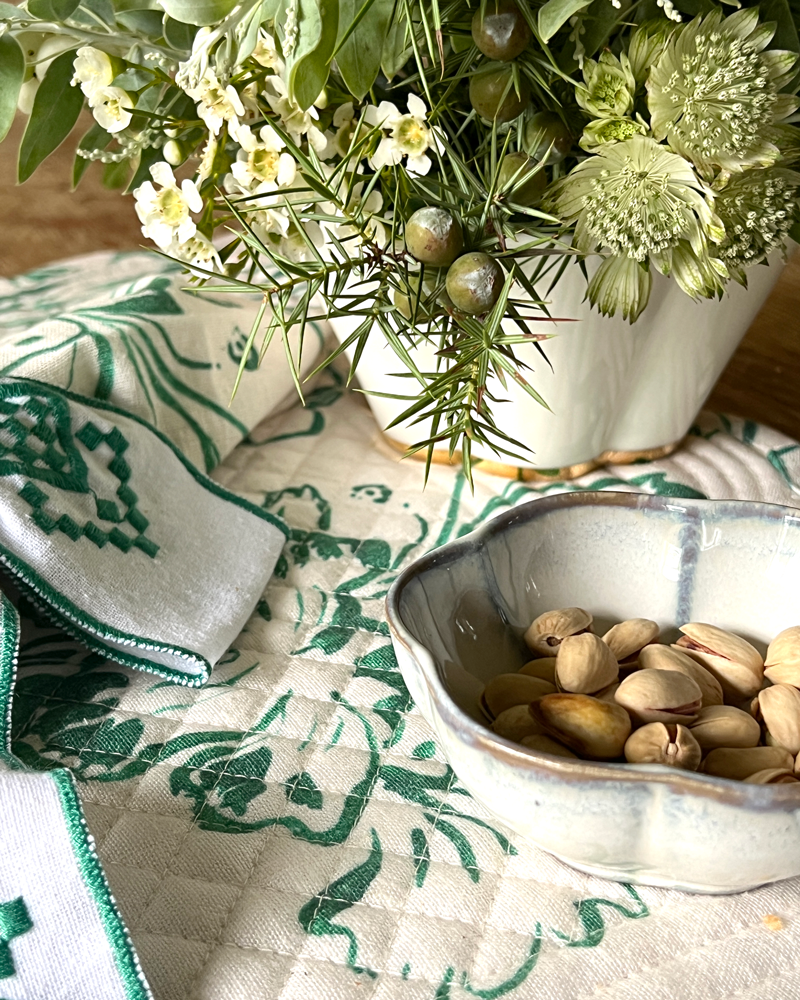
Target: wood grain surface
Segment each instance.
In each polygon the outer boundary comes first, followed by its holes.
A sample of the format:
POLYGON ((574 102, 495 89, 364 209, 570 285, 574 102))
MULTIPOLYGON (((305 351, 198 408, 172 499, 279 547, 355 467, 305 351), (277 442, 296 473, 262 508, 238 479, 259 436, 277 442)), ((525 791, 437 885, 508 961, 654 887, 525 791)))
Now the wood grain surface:
MULTIPOLYGON (((131 199, 102 187, 100 165, 90 166, 75 193, 70 190, 74 142, 66 143, 52 155, 23 187, 15 184, 15 155, 21 130, 19 120, 0 150, 0 205, 2 209, 2 228, 0 242, 0 275, 11 276, 60 258, 102 249, 132 250, 145 245, 131 199)), ((707 403, 707 407, 764 422, 794 438, 800 440, 800 403, 797 396, 800 379, 800 251, 786 268, 775 289, 748 332, 707 403)))

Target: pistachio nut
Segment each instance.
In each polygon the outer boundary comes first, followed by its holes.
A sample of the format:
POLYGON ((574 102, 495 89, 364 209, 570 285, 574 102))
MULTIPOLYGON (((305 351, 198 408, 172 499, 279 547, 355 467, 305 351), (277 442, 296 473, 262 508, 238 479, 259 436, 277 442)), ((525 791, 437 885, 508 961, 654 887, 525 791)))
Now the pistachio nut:
POLYGON ((709 670, 678 647, 654 644, 644 647, 639 656, 639 662, 642 667, 676 671, 692 678, 697 683, 701 690, 703 707, 723 704, 723 693, 720 683, 709 670))
POLYGON ((582 756, 598 759, 612 759, 620 756, 631 729, 631 723, 627 712, 619 706, 607 703, 587 695, 576 693, 558 693, 546 695, 530 706, 530 711, 549 733, 582 756))
POLYGON ((520 742, 526 748, 555 755, 556 756, 578 759, 576 754, 563 744, 545 734, 537 734, 524 737, 520 742))
POLYGON ((655 722, 643 726, 633 732, 625 743, 624 752, 626 759, 629 763, 657 763, 688 770, 697 770, 701 762, 702 754, 699 744, 690 731, 684 725, 655 722))
POLYGON ((756 694, 762 686, 764 665, 761 655, 750 643, 738 636, 715 626, 703 623, 687 623, 679 630, 684 633, 677 645, 710 670, 721 684, 726 700, 735 704, 756 694))
POLYGON ((762 784, 798 783, 798 779, 790 770, 783 768, 768 768, 751 775, 745 779, 745 783, 762 784))
POLYGON ((793 756, 800 752, 800 690, 789 684, 779 683, 765 688, 758 695, 759 707, 771 744, 785 747, 793 756))
POLYGON ((502 713, 513 706, 526 705, 546 694, 555 692, 555 686, 541 679, 517 673, 499 674, 487 684, 479 700, 480 706, 491 722, 502 713))
POLYGON ((556 657, 542 657, 530 661, 520 668, 519 673, 526 675, 540 678, 549 682, 555 685, 555 675, 556 657))
POLYGON ((695 719, 701 707, 702 699, 700 687, 692 678, 677 672, 657 669, 643 669, 632 674, 620 683, 615 695, 617 703, 629 712, 635 722, 642 724, 657 722, 687 724, 695 719))
POLYGON ((658 624, 654 621, 642 618, 636 618, 615 624, 603 637, 603 641, 607 644, 618 661, 626 660, 657 638, 660 630, 658 624))
POLYGON ((524 737, 542 733, 542 726, 535 721, 530 712, 527 703, 514 706, 500 713, 491 725, 491 730, 498 735, 515 742, 520 742, 524 737))
POLYGON ((775 637, 769 645, 765 661, 765 676, 774 683, 785 683, 800 687, 800 626, 793 626, 782 631, 775 637))
POLYGON ((559 689, 570 692, 591 694, 604 688, 616 681, 618 676, 618 663, 611 650, 602 639, 590 632, 565 637, 559 645, 556 660, 556 684, 559 689))
POLYGON ((792 756, 786 749, 778 747, 757 746, 750 748, 718 748, 709 752, 704 761, 701 770, 707 774, 737 780, 744 780, 760 771, 776 768, 792 771, 794 761, 792 756))
POLYGON ((750 714, 732 706, 713 705, 702 708, 694 722, 690 724, 690 730, 704 752, 718 748, 750 748, 758 745, 761 738, 761 729, 758 723, 750 714))
POLYGON ((550 656, 565 637, 587 631, 590 627, 593 619, 591 614, 580 608, 567 608, 543 613, 534 620, 524 635, 524 639, 529 648, 542 656, 550 656))

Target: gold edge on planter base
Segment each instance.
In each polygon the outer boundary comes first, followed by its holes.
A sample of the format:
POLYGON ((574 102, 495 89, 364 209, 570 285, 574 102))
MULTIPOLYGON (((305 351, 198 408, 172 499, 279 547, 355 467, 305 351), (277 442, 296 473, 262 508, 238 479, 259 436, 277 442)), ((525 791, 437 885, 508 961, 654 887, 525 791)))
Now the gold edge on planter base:
MULTIPOLYGON (((494 475, 526 482, 552 482, 575 479, 605 465, 624 465, 643 460, 652 461, 669 456, 682 444, 682 439, 663 446, 633 451, 605 451, 595 459, 556 469, 535 469, 479 458, 473 459, 473 465, 483 471, 494 475)), ((461 465, 461 451, 456 451, 451 459, 446 449, 434 449, 432 459, 433 464, 461 465)), ((407 446, 384 433, 383 438, 394 450, 403 453, 407 452, 407 446)), ((422 461, 426 460, 426 450, 421 450, 407 457, 422 461)))

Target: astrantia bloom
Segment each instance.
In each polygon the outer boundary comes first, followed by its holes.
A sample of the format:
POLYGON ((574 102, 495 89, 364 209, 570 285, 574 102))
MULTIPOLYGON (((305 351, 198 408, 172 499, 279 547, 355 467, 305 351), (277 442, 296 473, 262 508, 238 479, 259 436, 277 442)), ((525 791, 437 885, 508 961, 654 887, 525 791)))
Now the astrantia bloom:
POLYGON ((588 288, 588 296, 592 305, 596 306, 603 315, 613 315, 618 312, 633 324, 648 303, 652 282, 652 276, 648 267, 629 257, 612 256, 604 260, 590 281, 588 288))
POLYGON ((627 56, 623 53, 619 59, 609 51, 604 51, 598 61, 587 59, 584 64, 583 71, 585 86, 576 88, 575 95, 579 105, 596 117, 622 117, 628 115, 633 107, 636 84, 627 56))
POLYGON ((717 167, 737 172, 747 167, 772 165, 779 153, 765 134, 770 125, 793 111, 797 102, 788 95, 778 95, 778 90, 796 58, 792 52, 763 51, 774 33, 774 26, 758 25, 758 9, 748 7, 723 20, 719 11, 697 19, 674 33, 649 75, 647 86, 652 131, 656 139, 666 138, 671 146, 706 173, 717 167))
POLYGON ((423 101, 416 95, 410 94, 407 101, 408 113, 403 115, 394 104, 383 100, 378 107, 370 106, 366 109, 365 120, 369 124, 390 132, 389 136, 384 136, 369 161, 370 165, 377 170, 387 165, 397 165, 407 156, 406 170, 410 173, 421 175, 427 174, 432 166, 426 150, 439 144, 434 132, 426 123, 427 109, 423 101))
POLYGON ((782 167, 763 170, 754 170, 735 176, 716 197, 716 209, 725 227, 725 237, 716 250, 716 254, 727 266, 733 277, 744 283, 744 268, 761 261, 773 251, 784 246, 793 222, 800 183, 800 174, 782 167))
POLYGON ((642 262, 649 256, 662 254, 683 238, 700 247, 704 228, 720 238, 715 218, 706 199, 706 190, 689 163, 649 137, 635 135, 626 141, 602 144, 595 155, 581 162, 554 188, 548 204, 566 222, 576 221, 575 246, 583 252, 590 252, 598 246, 642 262))
POLYGON ((184 178, 179 189, 171 168, 166 162, 158 162, 150 168, 151 177, 161 188, 158 192, 149 180, 134 190, 135 208, 142 225, 143 234, 154 241, 161 250, 169 251, 174 242, 182 245, 196 235, 196 225, 189 212, 199 213, 203 207, 203 201, 193 181, 184 178))
POLYGON ((105 87, 94 91, 90 103, 93 115, 98 124, 110 134, 114 134, 123 130, 130 124, 132 116, 130 110, 134 105, 132 98, 125 90, 117 87, 105 87))
POLYGON ((100 90, 111 86, 115 74, 110 57, 105 52, 90 46, 83 46, 77 50, 76 57, 73 64, 74 73, 73 84, 79 84, 83 93, 92 105, 95 93, 100 90))

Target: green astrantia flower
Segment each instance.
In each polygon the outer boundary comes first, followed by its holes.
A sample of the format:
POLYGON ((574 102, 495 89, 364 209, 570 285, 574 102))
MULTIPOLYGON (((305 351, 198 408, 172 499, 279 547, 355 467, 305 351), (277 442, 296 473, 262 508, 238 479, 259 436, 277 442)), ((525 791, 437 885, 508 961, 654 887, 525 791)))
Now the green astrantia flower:
POLYGON ((604 51, 598 61, 587 59, 584 64, 583 71, 585 86, 576 88, 576 99, 579 105, 595 117, 623 117, 629 114, 633 107, 636 82, 631 71, 627 55, 623 53, 619 59, 609 51, 604 51))
POLYGON ((624 141, 638 134, 644 135, 648 131, 645 125, 630 118, 601 118, 591 121, 585 128, 578 145, 588 152, 593 152, 606 143, 624 141))
POLYGON ((716 249, 716 254, 725 264, 732 277, 746 285, 744 269, 763 260, 774 250, 784 247, 794 219, 800 185, 800 174, 783 167, 761 170, 753 170, 734 177, 716 197, 716 209, 725 227, 725 237, 716 249))
POLYGON ((628 55, 631 71, 637 83, 644 82, 651 68, 660 56, 677 26, 676 22, 665 18, 643 22, 634 32, 628 47, 628 55))
POLYGON ((757 9, 748 7, 724 19, 718 11, 676 30, 653 67, 647 80, 648 104, 651 115, 651 128, 656 139, 666 139, 674 150, 693 162, 700 171, 709 175, 716 167, 731 171, 740 171, 748 167, 772 165, 779 156, 777 148, 767 137, 769 127, 793 111, 798 104, 792 96, 778 93, 796 60, 794 52, 764 51, 774 33, 774 25, 759 25, 757 9))
POLYGON ((709 192, 688 162, 647 136, 635 135, 624 141, 602 145, 594 155, 579 163, 566 178, 554 185, 544 207, 568 222, 576 222, 574 244, 582 253, 589 253, 598 246, 641 262, 653 255, 659 265, 668 266, 661 257, 685 238, 701 252, 705 244, 705 234, 718 241, 724 234, 708 203, 709 192))
POLYGON ((592 305, 597 307, 603 315, 611 316, 618 312, 631 323, 635 321, 647 305, 652 283, 652 277, 649 267, 629 257, 612 256, 604 260, 590 281, 588 288, 588 296, 592 305))
POLYGON ((710 254, 705 243, 700 247, 694 246, 682 239, 662 260, 659 268, 663 273, 671 275, 686 294, 695 299, 717 297, 721 297, 729 275, 724 263, 710 254))

